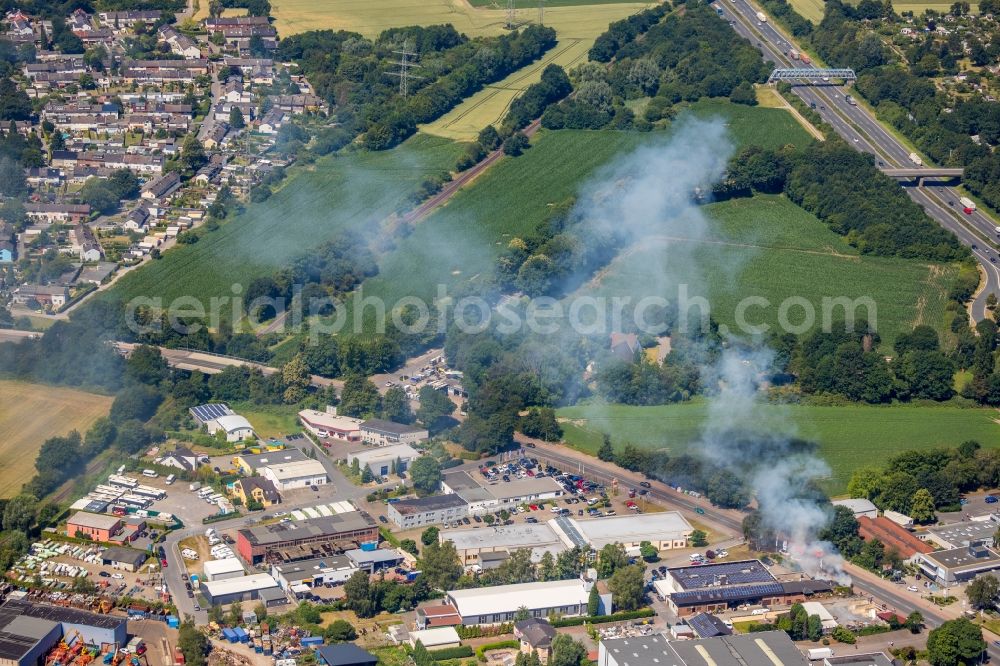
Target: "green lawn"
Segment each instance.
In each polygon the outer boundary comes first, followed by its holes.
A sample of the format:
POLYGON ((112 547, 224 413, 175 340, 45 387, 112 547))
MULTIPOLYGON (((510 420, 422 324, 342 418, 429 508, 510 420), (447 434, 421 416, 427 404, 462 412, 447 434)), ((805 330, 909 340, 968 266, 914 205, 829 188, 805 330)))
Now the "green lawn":
POLYGON ((289 260, 344 229, 356 230, 375 242, 380 241, 378 223, 396 209, 427 175, 451 168, 461 149, 460 145, 441 138, 418 135, 397 149, 383 152, 357 152, 323 158, 311 168, 290 176, 284 187, 264 203, 248 205, 245 212, 192 245, 175 248, 156 261, 122 278, 108 294, 126 299, 142 296, 164 298, 164 302, 182 296, 194 296, 206 304, 211 296, 231 295, 231 285, 239 283, 244 286, 256 277, 273 273, 284 266, 289 260))
MULTIPOLYGON (((436 298, 437 285, 455 286, 460 281, 488 277, 492 270, 494 258, 511 237, 529 232, 546 216, 551 206, 574 195, 589 176, 612 159, 645 143, 663 139, 663 133, 643 133, 611 131, 543 130, 534 140, 532 148, 516 159, 505 158, 440 209, 416 226, 412 234, 379 260, 380 274, 365 282, 363 288, 364 297, 379 297, 389 306, 405 296, 416 296, 426 300, 436 298)), ((701 117, 715 116, 724 118, 735 141, 741 145, 753 143, 771 147, 792 143, 803 145, 811 139, 784 110, 745 107, 710 101, 693 105, 692 112, 701 117)), ((354 321, 351 312, 346 321, 354 321)))
MULTIPOLYGON (((958 268, 905 259, 862 256, 817 219, 782 196, 757 196, 708 205, 704 209, 710 221, 703 235, 685 233, 644 238, 642 245, 623 252, 606 270, 597 285, 589 284, 587 290, 609 296, 631 295, 635 299, 664 293, 670 298, 678 293, 669 278, 657 279, 654 267, 662 267, 667 275, 682 275, 691 295, 707 297, 715 320, 737 332, 735 314, 740 300, 748 296, 765 297, 772 306, 750 308, 745 319, 751 325, 765 324, 776 329, 780 302, 790 297, 802 297, 814 307, 817 325, 821 324, 825 298, 870 298, 884 349, 889 350, 899 333, 910 330, 920 322, 945 331, 947 293, 958 268)), ((802 321, 803 309, 791 308, 788 319, 795 325, 802 321)), ((832 309, 831 322, 842 316, 843 309, 832 309)), ((861 307, 856 314, 867 316, 861 307)))
MULTIPOLYGON (((976 439, 985 446, 996 446, 1000 435, 999 412, 993 409, 966 409, 948 406, 839 406, 833 407, 760 405, 763 421, 784 417, 795 423, 799 436, 818 443, 820 452, 832 469, 832 475, 827 484, 829 492, 842 493, 853 470, 860 466, 880 463, 895 453, 908 449, 926 449, 938 446, 953 446, 969 439, 976 439)), ((707 414, 706 404, 702 401, 683 404, 649 407, 613 405, 577 406, 559 409, 558 416, 569 421, 563 424, 567 443, 576 448, 594 454, 600 445, 602 433, 610 433, 616 445, 628 443, 650 448, 664 448, 677 452, 696 445, 707 414)))
POLYGON ((256 405, 249 402, 244 403, 235 403, 230 406, 237 412, 246 417, 253 427, 258 436, 264 438, 279 437, 298 432, 302 430, 297 420, 298 407, 285 405, 256 405))

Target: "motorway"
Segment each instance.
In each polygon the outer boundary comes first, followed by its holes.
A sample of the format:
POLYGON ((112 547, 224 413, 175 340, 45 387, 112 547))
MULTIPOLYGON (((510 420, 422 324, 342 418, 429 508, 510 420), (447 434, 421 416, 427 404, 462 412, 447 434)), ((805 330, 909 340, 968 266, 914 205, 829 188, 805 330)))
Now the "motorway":
MULTIPOLYGON (((972 303, 972 317, 978 321, 987 317, 986 298, 991 292, 1000 297, 1000 269, 992 260, 996 259, 997 222, 978 210, 967 216, 956 206, 962 194, 954 188, 942 185, 930 187, 904 187, 905 191, 937 222, 954 233, 966 245, 970 247, 979 264, 985 281, 972 303)), ((903 168, 914 166, 909 158, 910 150, 888 131, 864 106, 847 104, 846 97, 850 91, 846 87, 829 84, 816 86, 802 85, 793 86, 793 92, 816 111, 843 139, 859 150, 873 154, 882 168, 903 168)), ((764 57, 780 67, 791 68, 804 67, 803 63, 784 54, 794 48, 801 51, 800 47, 770 21, 760 23, 755 16, 760 9, 746 0, 732 0, 728 3, 719 0, 727 21, 735 20, 734 29, 762 51, 764 57)))

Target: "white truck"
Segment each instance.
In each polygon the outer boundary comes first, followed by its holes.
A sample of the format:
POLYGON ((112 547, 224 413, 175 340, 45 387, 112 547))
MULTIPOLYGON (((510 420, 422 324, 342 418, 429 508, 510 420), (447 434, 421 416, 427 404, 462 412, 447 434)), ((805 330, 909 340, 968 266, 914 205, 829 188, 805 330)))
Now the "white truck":
POLYGON ((763 23, 767 22, 767 16, 762 12, 758 11, 757 13, 756 11, 756 17, 759 22, 763 23))
POLYGON ((829 658, 834 656, 834 651, 830 648, 827 647, 823 648, 812 648, 808 650, 808 659, 811 661, 816 661, 829 658))
POLYGON ((910 152, 909 157, 910 161, 917 166, 922 166, 922 158, 914 152, 910 152))
POLYGON ((966 214, 970 214, 976 210, 976 204, 970 199, 966 197, 959 198, 960 205, 962 206, 963 210, 966 214))

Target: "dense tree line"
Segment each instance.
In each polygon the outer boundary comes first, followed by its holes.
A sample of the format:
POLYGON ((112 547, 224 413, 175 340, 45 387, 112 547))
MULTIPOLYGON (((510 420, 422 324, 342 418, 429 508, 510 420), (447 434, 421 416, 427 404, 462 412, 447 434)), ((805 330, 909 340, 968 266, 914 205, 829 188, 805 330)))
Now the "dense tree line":
POLYGON ((840 140, 812 143, 800 151, 784 149, 774 151, 755 148, 747 148, 731 161, 727 179, 716 189, 721 195, 755 192, 772 192, 784 191, 790 199, 818 217, 864 254, 926 259, 945 262, 967 260, 971 255, 953 234, 930 219, 898 186, 894 180, 877 172, 873 156, 856 151, 840 140))
POLYGON ((429 122, 446 112, 461 100, 535 60, 555 44, 555 30, 535 25, 498 37, 482 37, 470 40, 449 25, 395 29, 384 32, 373 43, 357 34, 343 31, 314 31, 291 36, 280 42, 277 57, 297 62, 310 78, 319 94, 329 101, 339 124, 353 134, 363 134, 365 147, 374 150, 391 148, 412 134, 418 124, 429 122), (404 45, 419 54, 421 78, 410 79, 410 96, 401 97, 390 73, 394 71, 396 56, 392 53, 404 45))
POLYGON ((967 441, 954 448, 923 451, 907 451, 890 458, 885 465, 865 467, 856 471, 848 485, 848 493, 853 497, 867 498, 884 510, 892 510, 907 514, 917 514, 912 516, 916 522, 932 522, 934 510, 956 511, 960 509, 960 494, 976 490, 981 487, 995 487, 1000 481, 1000 454, 991 449, 982 449, 977 441, 967 441))
POLYGON ((734 102, 753 105, 757 102, 752 84, 765 81, 769 70, 749 41, 734 37, 730 27, 707 4, 691 2, 684 7, 684 11, 666 15, 665 4, 615 23, 598 40, 591 52, 591 62, 574 70, 574 93, 572 97, 550 107, 543 117, 543 126, 554 129, 566 128, 591 129, 602 127, 648 129, 652 123, 673 117, 676 103, 695 101, 704 97, 727 97, 734 102), (651 97, 641 118, 637 118, 623 100, 651 97), (641 29, 642 39, 629 37, 641 29))

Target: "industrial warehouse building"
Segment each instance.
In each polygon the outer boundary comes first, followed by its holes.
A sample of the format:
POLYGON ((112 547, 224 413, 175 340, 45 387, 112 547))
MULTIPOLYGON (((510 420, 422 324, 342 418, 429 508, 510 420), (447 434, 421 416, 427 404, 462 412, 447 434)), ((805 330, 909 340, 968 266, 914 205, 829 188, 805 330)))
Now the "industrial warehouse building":
POLYGON ((944 587, 948 587, 971 580, 980 574, 1000 569, 1000 553, 978 542, 970 545, 948 550, 917 554, 915 559, 922 572, 936 583, 944 587))
POLYGON ((599 643, 597 666, 719 666, 723 665, 772 666, 805 666, 809 663, 784 631, 769 631, 738 635, 722 636, 704 639, 669 641, 661 634, 625 638, 603 639, 599 643))
POLYGON ((998 524, 990 519, 982 521, 971 521, 930 528, 926 531, 927 537, 931 542, 944 549, 956 549, 974 544, 984 544, 988 546, 994 546, 994 537, 998 529, 998 524))
POLYGON ((649 542, 660 551, 686 547, 693 528, 681 514, 675 511, 666 511, 655 513, 649 513, 608 517, 579 521, 563 516, 554 520, 554 526, 557 531, 564 531, 576 545, 588 545, 598 551, 606 545, 620 543, 627 549, 637 549, 644 540, 649 542), (575 538, 576 534, 582 537, 582 541, 575 538))
POLYGON ((562 496, 565 492, 562 486, 551 477, 515 479, 499 484, 482 485, 464 470, 442 474, 441 491, 446 494, 455 494, 466 500, 470 507, 470 515, 480 515, 523 504, 552 499, 562 496))
POLYGON ((464 566, 481 565, 480 560, 482 556, 495 553, 508 554, 516 550, 527 548, 532 550, 532 561, 539 561, 545 552, 551 552, 555 555, 567 549, 567 545, 549 523, 517 523, 507 526, 501 526, 445 530, 438 533, 440 542, 450 541, 454 543, 460 561, 464 566))
POLYGON ((203 566, 203 573, 207 581, 216 581, 242 577, 246 574, 244 567, 238 558, 233 557, 205 562, 203 566))
POLYGON ((276 489, 281 492, 297 488, 304 488, 314 485, 323 485, 329 482, 325 468, 319 460, 307 459, 302 461, 288 462, 278 462, 267 465, 261 469, 262 476, 271 482, 276 489))
POLYGON ((32 603, 22 600, 9 600, 0 607, 0 662, 6 666, 36 666, 44 661, 44 655, 64 638, 71 644, 78 633, 86 645, 94 646, 103 651, 116 646, 124 646, 127 641, 126 618, 97 614, 71 608, 32 603))
POLYGON ((233 464, 240 473, 249 476, 260 474, 265 467, 277 464, 285 464, 310 460, 302 451, 296 448, 288 448, 274 451, 268 451, 258 454, 249 454, 233 457, 233 464))
POLYGON ((266 601, 276 599, 276 595, 267 595, 265 591, 270 590, 279 594, 281 598, 285 600, 285 595, 273 577, 268 574, 254 574, 221 580, 204 581, 201 585, 202 591, 209 605, 226 605, 236 602, 242 602, 262 599, 266 601))
POLYGON ((363 422, 360 427, 362 438, 365 443, 376 446, 408 445, 418 443, 428 439, 429 433, 426 429, 386 420, 371 419, 363 422))
POLYGON ((97 514, 80 511, 74 514, 67 521, 66 535, 72 537, 77 537, 79 532, 95 541, 108 542, 122 529, 122 520, 116 516, 105 514, 97 514))
POLYGON ((830 502, 834 506, 842 506, 852 511, 855 518, 859 518, 864 517, 874 519, 878 517, 878 508, 870 500, 862 498, 852 498, 848 499, 834 500, 830 502))
POLYGON ((387 516, 397 526, 406 529, 441 523, 448 523, 466 517, 468 513, 468 503, 456 494, 438 495, 412 499, 405 499, 390 503, 387 508, 387 516))
MULTIPOLYGON (((507 585, 448 591, 444 600, 457 608, 463 625, 496 624, 513 621, 519 609, 526 608, 531 617, 544 618, 554 614, 564 617, 578 616, 586 613, 590 590, 595 582, 582 578, 576 579, 507 585)), ((611 608, 611 594, 602 595, 603 608, 611 608)))
POLYGON ((243 560, 255 565, 267 559, 273 563, 290 562, 340 554, 344 551, 360 546, 365 543, 378 543, 378 525, 366 512, 352 511, 329 516, 302 520, 290 523, 280 523, 241 529, 237 531, 237 549, 243 560))
POLYGON ((704 565, 669 568, 665 577, 653 583, 657 593, 666 600, 672 611, 680 617, 686 617, 702 613, 720 613, 742 605, 780 606, 805 602, 814 595, 831 591, 832 586, 829 582, 808 580, 779 582, 758 559, 704 565))
POLYGON ((361 469, 367 467, 373 476, 377 478, 385 477, 391 474, 399 474, 406 471, 411 463, 422 454, 408 445, 400 444, 401 445, 386 446, 348 454, 349 462, 353 464, 356 459, 361 469))
POLYGON ((191 407, 189 411, 195 420, 206 428, 209 434, 213 435, 224 430, 227 442, 235 442, 254 437, 254 431, 252 426, 246 418, 237 414, 225 404, 219 403, 214 403, 191 407))
POLYGON ((298 413, 299 419, 305 428, 318 437, 349 442, 358 442, 362 441, 361 430, 362 419, 337 415, 334 408, 332 412, 322 412, 310 409, 303 410, 298 413))
POLYGON ((133 572, 138 571, 142 565, 150 556, 147 552, 131 548, 121 547, 112 547, 104 550, 101 556, 103 565, 110 566, 114 569, 118 569, 133 572))
POLYGON ((271 567, 271 574, 283 590, 290 591, 298 591, 298 586, 303 585, 308 588, 329 583, 339 584, 345 582, 358 570, 352 560, 345 555, 333 555, 333 556, 280 564, 276 564, 271 567))

